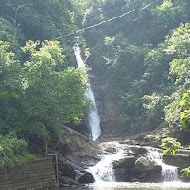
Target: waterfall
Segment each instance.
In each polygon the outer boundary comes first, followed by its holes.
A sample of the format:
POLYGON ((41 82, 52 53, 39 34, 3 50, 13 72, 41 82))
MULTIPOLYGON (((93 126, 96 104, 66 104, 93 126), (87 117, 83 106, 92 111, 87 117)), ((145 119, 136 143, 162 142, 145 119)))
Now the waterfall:
POLYGON ((162 167, 162 174, 163 180, 164 182, 168 182, 179 181, 178 176, 178 172, 177 167, 165 164, 163 161, 163 158, 162 153, 159 153, 159 150, 149 147, 147 148, 148 152, 147 156, 151 159, 155 161, 156 163, 162 167))
MULTIPOLYGON (((121 144, 117 149, 116 148, 117 152, 112 154, 108 154, 101 156, 101 160, 95 166, 88 168, 88 172, 92 173, 94 177, 96 182, 114 182, 116 181, 115 178, 113 166, 114 161, 118 161, 126 157, 126 155, 131 155, 131 153, 134 153, 129 149, 128 148, 130 147, 122 147, 121 144)), ((162 167, 162 180, 160 181, 167 182, 179 182, 177 167, 165 164, 163 161, 163 157, 160 149, 158 149, 150 147, 144 147, 142 148, 146 148, 147 152, 145 156, 150 160, 154 161, 156 165, 158 165, 162 167)), ((124 168, 123 168, 124 170, 126 169, 124 168)))
MULTIPOLYGON (((89 87, 87 91, 85 93, 86 98, 88 98, 91 102, 93 108, 89 110, 88 115, 88 124, 91 130, 91 134, 93 142, 94 141, 96 141, 101 134, 100 121, 100 117, 99 117, 97 109, 94 95, 91 87, 89 87)), ((86 68, 86 66, 84 62, 81 57, 80 53, 80 49, 78 45, 76 44, 74 47, 74 52, 78 63, 78 67, 81 68, 86 68)), ((89 82, 88 76, 86 76, 86 80, 89 82)))
POLYGON ((113 154, 104 155, 101 160, 98 164, 94 166, 89 168, 88 171, 92 173, 94 177, 96 182, 101 181, 114 182, 115 180, 114 172, 113 171, 113 167, 112 163, 115 161, 117 161, 123 158, 124 154, 122 149, 119 149, 117 153, 113 154))

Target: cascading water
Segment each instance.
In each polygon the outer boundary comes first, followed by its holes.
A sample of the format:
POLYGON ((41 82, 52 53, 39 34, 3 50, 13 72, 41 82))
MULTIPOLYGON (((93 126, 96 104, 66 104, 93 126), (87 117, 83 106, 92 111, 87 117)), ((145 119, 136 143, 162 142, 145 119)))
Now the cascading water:
POLYGON ((115 177, 114 175, 112 163, 115 161, 117 161, 123 158, 124 154, 122 149, 119 149, 117 153, 113 154, 104 155, 99 163, 95 166, 89 168, 88 171, 92 173, 94 177, 96 182, 101 181, 113 182, 115 181, 115 177))
MULTIPOLYGON (((97 109, 94 95, 92 90, 90 86, 89 89, 86 91, 85 96, 89 99, 90 99, 93 109, 90 110, 88 114, 88 124, 91 130, 91 133, 93 141, 96 141, 101 134, 100 121, 100 117, 99 117, 97 109)), ((86 68, 86 66, 84 62, 81 57, 80 53, 80 49, 77 44, 74 47, 74 52, 78 63, 78 67, 81 68, 86 68)), ((86 80, 89 82, 88 76, 86 76, 86 80)))
MULTIPOLYGON (((88 172, 92 173, 97 183, 98 182, 114 182, 115 180, 114 172, 112 163, 115 161, 117 161, 123 158, 125 158, 125 156, 132 153, 130 150, 130 148, 129 148, 128 152, 126 148, 118 147, 117 148, 117 153, 111 154, 106 155, 102 156, 101 161, 94 166, 89 168, 88 171, 88 172)), ((165 164, 163 161, 163 157, 161 151, 161 150, 149 147, 142 147, 147 149, 147 153, 148 154, 144 155, 154 162, 162 167, 162 174, 163 182, 179 182, 177 167, 165 164)))
POLYGON ((178 174, 178 172, 177 167, 165 164, 163 161, 163 158, 162 153, 159 153, 159 150, 154 149, 150 147, 147 148, 148 152, 147 157, 148 157, 153 160, 159 165, 162 167, 162 174, 163 180, 164 182, 168 182, 179 181, 178 174))

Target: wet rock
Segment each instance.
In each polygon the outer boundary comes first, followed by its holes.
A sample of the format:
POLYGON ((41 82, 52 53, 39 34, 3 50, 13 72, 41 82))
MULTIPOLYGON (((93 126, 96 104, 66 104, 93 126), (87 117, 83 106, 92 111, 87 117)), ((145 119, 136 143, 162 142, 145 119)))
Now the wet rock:
POLYGON ((146 157, 141 157, 137 159, 135 156, 131 156, 129 157, 130 159, 132 164, 131 167, 128 165, 126 164, 129 164, 126 160, 122 159, 120 160, 121 164, 117 163, 117 162, 113 164, 114 169, 114 173, 116 177, 116 181, 123 182, 160 182, 161 180, 161 175, 162 167, 160 166, 154 161, 146 157))
POLYGON ((85 184, 94 183, 95 181, 95 180, 92 174, 90 173, 85 173, 85 174, 81 176, 78 180, 79 183, 85 184))
POLYGON ((147 154, 147 149, 143 147, 137 146, 131 146, 130 149, 134 155, 138 156, 147 154))
POLYGON ((114 172, 116 179, 117 182, 160 182, 161 180, 161 170, 157 171, 151 170, 143 170, 131 169, 133 170, 127 169, 129 170, 123 169, 115 169, 114 172))
POLYGON ((124 169, 132 169, 135 165, 135 163, 137 159, 135 156, 128 156, 124 158, 117 161, 114 161, 113 164, 113 169, 119 169, 117 168, 124 169))
POLYGON ((76 172, 75 171, 71 165, 72 164, 66 163, 60 163, 59 166, 59 170, 61 173, 61 175, 72 179, 75 179, 76 175, 76 172))
POLYGON ((189 155, 181 154, 170 155, 168 154, 169 155, 165 155, 164 154, 163 159, 166 164, 175 166, 180 168, 184 168, 189 166, 190 164, 190 157, 189 155))
POLYGON ((113 154, 116 153, 116 148, 112 147, 107 147, 105 150, 105 151, 113 154))
POLYGON ((150 158, 145 157, 141 157, 137 159, 135 163, 135 169, 140 170, 153 170, 157 165, 155 161, 148 159, 150 158))

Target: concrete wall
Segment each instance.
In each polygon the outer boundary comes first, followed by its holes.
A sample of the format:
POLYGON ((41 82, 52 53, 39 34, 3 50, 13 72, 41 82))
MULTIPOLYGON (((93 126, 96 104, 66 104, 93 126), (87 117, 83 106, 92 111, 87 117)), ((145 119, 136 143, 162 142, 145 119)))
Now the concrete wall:
POLYGON ((21 166, 18 167, 13 169, 10 169, 7 171, 0 169, 0 189, 5 190, 34 190, 47 189, 45 190, 52 189, 56 189, 56 178, 54 166, 51 156, 46 158, 42 158, 34 161, 30 161, 21 166))

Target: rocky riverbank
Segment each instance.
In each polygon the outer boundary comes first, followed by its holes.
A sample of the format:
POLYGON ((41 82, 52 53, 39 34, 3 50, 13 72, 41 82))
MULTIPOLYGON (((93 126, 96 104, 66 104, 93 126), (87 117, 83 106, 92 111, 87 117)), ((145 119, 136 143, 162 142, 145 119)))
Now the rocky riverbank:
POLYGON ((100 159, 96 156, 102 154, 101 150, 99 147, 98 143, 95 143, 91 141, 86 137, 77 132, 70 128, 63 126, 62 125, 59 129, 59 136, 55 144, 50 144, 48 148, 48 154, 57 154, 58 156, 58 165, 59 179, 60 187, 75 186, 79 186, 87 183, 91 183, 94 182, 94 177, 85 170, 92 165, 95 165, 100 159))
MULTIPOLYGON (((66 127, 60 128, 59 137, 58 141, 49 149, 50 153, 57 153, 59 156, 59 173, 60 185, 64 187, 71 186, 79 186, 85 184, 94 182, 94 176, 90 173, 87 172, 89 167, 96 165, 100 160, 101 155, 111 155, 116 153, 119 149, 123 149, 123 157, 118 160, 114 160, 112 164, 112 168, 115 176, 115 180, 119 182, 159 182, 163 181, 162 168, 160 165, 148 156, 149 152, 149 146, 154 147, 161 155, 163 150, 159 149, 159 146, 162 138, 164 137, 163 134, 159 136, 154 134, 143 134, 123 140, 124 141, 95 143, 90 141, 86 137, 71 129, 66 127)), ((179 152, 175 155, 167 155, 163 157, 163 161, 167 164, 172 165, 178 167, 178 176, 180 176, 180 170, 185 166, 190 166, 190 155, 187 150, 185 155, 179 152)), ((187 178, 180 178, 183 180, 187 180, 187 178)))

